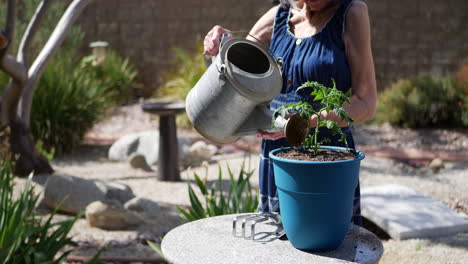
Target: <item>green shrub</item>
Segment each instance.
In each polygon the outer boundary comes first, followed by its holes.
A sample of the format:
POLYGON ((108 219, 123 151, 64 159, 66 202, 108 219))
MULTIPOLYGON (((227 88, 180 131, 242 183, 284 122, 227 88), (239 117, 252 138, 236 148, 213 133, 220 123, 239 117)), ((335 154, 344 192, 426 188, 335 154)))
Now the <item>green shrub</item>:
POLYGON ((43 141, 45 150, 50 151, 54 148, 58 153, 71 151, 74 147, 80 143, 84 135, 110 108, 127 100, 136 74, 134 68, 127 59, 120 58, 115 52, 110 51, 105 63, 95 66, 91 63, 93 56, 86 57, 75 63, 76 58, 67 56, 63 52, 53 59, 47 67, 39 83, 34 96, 31 114, 31 130, 35 139, 43 141))
POLYGON ((458 85, 459 85, 462 87, 463 93, 465 96, 468 96, 468 58, 465 58, 459 66, 457 70, 455 75, 455 79, 458 85))
POLYGON ((376 118, 376 122, 380 123, 387 122, 393 125, 411 128, 429 128, 468 127, 468 96, 463 94, 462 88, 451 78, 436 77, 428 75, 425 75, 399 81, 383 92, 378 99, 376 118))
POLYGON ((168 97, 179 100, 184 100, 189 92, 196 84, 206 70, 203 53, 203 45, 197 45, 194 53, 189 52, 178 47, 172 49, 176 57, 172 67, 174 71, 168 72, 165 76, 165 83, 158 91, 157 95, 168 97))
POLYGON ((135 83, 135 79, 137 75, 137 72, 133 64, 131 64, 128 58, 124 58, 120 56, 113 50, 108 50, 106 53, 106 57, 105 62, 97 65, 92 66, 92 62, 96 57, 93 55, 87 56, 82 59, 82 65, 87 71, 87 73, 91 79, 99 80, 105 88, 106 96, 114 102, 118 104, 126 103, 132 99, 131 93, 140 88, 135 83))
POLYGON ((34 212, 34 208, 40 196, 35 194, 31 185, 32 175, 28 178, 25 188, 20 194, 18 199, 13 200, 13 174, 8 160, 2 160, 0 164, 0 264, 7 264, 23 263, 62 263, 72 250, 60 251, 67 246, 74 245, 73 241, 68 235, 72 227, 79 216, 72 219, 58 222, 52 222, 55 212, 54 212, 42 220, 43 216, 34 212))
POLYGON ((228 192, 223 192, 222 170, 220 164, 218 167, 218 181, 208 186, 206 178, 202 180, 197 174, 194 174, 195 182, 203 197, 198 198, 190 184, 189 183, 188 189, 191 206, 187 211, 177 205, 178 210, 183 214, 187 221, 193 221, 208 217, 230 214, 256 212, 258 205, 258 200, 250 183, 250 178, 254 172, 245 172, 244 168, 242 167, 236 180, 228 165, 227 168, 230 179, 230 184, 228 192), (202 205, 201 199, 205 201, 205 206, 202 205))
MULTIPOLYGON (((204 73, 206 69, 203 53, 203 46, 199 44, 196 47, 195 52, 190 52, 177 47, 173 47, 173 52, 176 56, 172 66, 172 70, 165 74, 165 82, 161 88, 157 92, 157 96, 165 100, 185 100, 188 93, 195 85, 204 73)), ((187 128, 193 127, 185 113, 182 115, 178 115, 177 122, 178 127, 187 128)), ((202 43, 199 41, 196 43, 202 43)))
MULTIPOLYGON (((84 39, 84 33, 79 26, 73 26, 68 33, 66 38, 59 51, 48 64, 39 82, 34 95, 31 110, 30 128, 35 140, 39 142, 41 152, 51 154, 71 151, 75 146, 79 144, 87 130, 91 128, 111 107, 128 101, 132 90, 135 89, 134 80, 137 73, 134 67, 128 60, 121 57, 111 50, 107 52, 105 63, 96 66, 92 65, 93 56, 81 58, 79 51, 84 39)), ((31 58, 34 58, 49 36, 65 9, 65 3, 57 2, 52 5, 34 41, 33 50, 31 58)), ((40 0, 33 0, 20 3, 17 26, 20 37, 40 0)), ((2 72, 0 76, 0 92, 5 88, 9 77, 2 72)), ((16 50, 19 41, 14 40, 12 52, 16 50)), ((4 10, 4 4, 0 2, 0 10, 4 10)))
POLYGON ((76 67, 63 56, 57 56, 47 67, 39 83, 33 99, 31 115, 31 130, 35 140, 41 140, 44 144, 44 149, 50 150, 54 147, 57 152, 71 151, 80 142, 86 131, 92 127, 112 104, 112 100, 106 96, 105 88, 101 82, 92 78, 92 76, 87 74, 88 70, 84 67, 76 67))

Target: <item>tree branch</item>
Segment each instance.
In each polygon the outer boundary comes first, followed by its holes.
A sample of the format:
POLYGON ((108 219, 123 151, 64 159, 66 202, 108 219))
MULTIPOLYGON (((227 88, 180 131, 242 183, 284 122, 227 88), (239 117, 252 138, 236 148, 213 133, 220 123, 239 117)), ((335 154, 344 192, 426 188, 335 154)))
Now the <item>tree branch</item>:
POLYGON ((42 20, 50 6, 52 2, 51 0, 43 0, 38 6, 25 31, 20 44, 18 51, 18 55, 17 57, 20 63, 23 63, 28 68, 29 62, 30 46, 38 30, 42 20))
POLYGON ((23 89, 24 85, 13 79, 11 79, 4 91, 2 98, 1 110, 0 115, 0 127, 2 127, 9 124, 11 120, 14 120, 17 116, 17 110, 19 102, 23 89))
POLYGON ((74 1, 70 4, 57 25, 49 39, 31 66, 28 72, 29 82, 22 96, 21 118, 29 127, 30 113, 33 93, 38 81, 44 70, 46 65, 50 59, 57 51, 61 44, 64 40, 69 29, 79 16, 84 9, 92 0, 72 0, 74 1))
POLYGON ((7 12, 6 19, 6 23, 5 27, 1 33, 0 34, 1 35, 0 39, 4 39, 0 41, 4 43, 4 48, 0 48, 0 61, 4 57, 14 37, 15 29, 16 7, 16 1, 14 0, 8 0, 7 12))
POLYGON ((3 31, 0 31, 0 50, 4 49, 8 46, 9 42, 8 38, 6 36, 3 31))
POLYGON ((27 70, 25 66, 21 63, 17 61, 14 57, 7 55, 0 61, 0 69, 4 70, 4 71, 14 79, 19 82, 25 84, 27 81, 27 70))
POLYGON ((16 118, 17 111, 17 107, 21 97, 23 91, 23 87, 27 84, 27 70, 25 66, 17 61, 14 57, 7 55, 0 61, 0 69, 4 70, 6 73, 12 77, 12 79, 7 86, 3 92, 2 99, 0 115, 0 127, 7 125, 14 118, 16 118))

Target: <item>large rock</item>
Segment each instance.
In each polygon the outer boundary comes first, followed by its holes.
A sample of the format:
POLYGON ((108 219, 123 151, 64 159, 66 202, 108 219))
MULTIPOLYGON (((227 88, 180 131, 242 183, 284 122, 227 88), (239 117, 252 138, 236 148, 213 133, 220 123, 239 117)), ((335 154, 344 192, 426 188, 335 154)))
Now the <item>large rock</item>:
MULTIPOLYGON (((144 132, 126 135, 115 142, 108 151, 108 159, 116 161, 126 161, 135 156, 135 154, 144 156, 148 165, 152 165, 157 164, 159 156, 159 131, 148 131, 144 132)), ((185 157, 191 145, 191 141, 183 137, 178 137, 179 159, 184 166, 185 157)))
POLYGON ((156 223, 161 209, 158 203, 152 200, 140 197, 135 197, 125 203, 124 208, 138 215, 144 222, 149 224, 156 223))
POLYGON ((423 195, 407 187, 398 185, 385 185, 361 188, 361 197, 362 215, 372 221, 377 225, 388 233, 393 239, 402 239, 419 238, 447 236, 455 234, 459 232, 468 232, 468 221, 459 216, 459 215, 442 203, 428 196, 423 195))
POLYGON ((97 201, 90 203, 86 208, 85 215, 89 225, 95 227, 108 230, 119 230, 126 229, 129 227, 141 224, 143 222, 141 218, 136 214, 130 211, 125 209, 119 201, 112 200, 104 202, 97 201))
POLYGON ((205 143, 204 141, 197 141, 187 149, 186 148, 183 161, 185 167, 193 166, 197 166, 201 164, 202 164, 203 161, 208 161, 218 152, 218 148, 214 145, 205 143))
POLYGON ((108 159, 115 161, 126 161, 135 153, 139 154, 144 155, 147 160, 147 164, 152 164, 157 161, 157 157, 158 155, 157 151, 159 144, 159 131, 148 131, 132 134, 127 135, 121 138, 114 143, 109 150, 108 155, 108 159), (141 144, 144 142, 146 144, 141 144))
POLYGON ((86 209, 87 205, 95 201, 100 201, 117 200, 123 204, 135 196, 129 186, 119 183, 107 183, 97 180, 92 180, 66 175, 54 174, 49 176, 45 184, 44 197, 44 201, 48 207, 53 209, 60 205, 60 211, 75 214, 86 209))
POLYGON ((197 141, 190 147, 188 155, 192 156, 196 156, 200 158, 206 159, 210 159, 212 156, 216 154, 218 150, 216 146, 214 145, 208 144, 203 141, 197 141))

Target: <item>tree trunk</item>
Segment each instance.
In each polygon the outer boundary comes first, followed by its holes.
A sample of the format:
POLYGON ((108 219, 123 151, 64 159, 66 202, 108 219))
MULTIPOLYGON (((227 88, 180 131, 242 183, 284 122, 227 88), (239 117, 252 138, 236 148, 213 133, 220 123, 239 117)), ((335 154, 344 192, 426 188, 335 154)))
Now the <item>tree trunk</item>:
POLYGON ((47 173, 52 173, 53 170, 48 161, 36 151, 36 149, 30 131, 22 121, 18 119, 9 122, 11 132, 10 137, 10 142, 11 150, 15 164, 14 170, 15 174, 22 176, 26 176, 33 172, 36 174, 47 173))
POLYGON ((5 29, 0 30, 0 69, 6 72, 12 79, 7 87, 3 92, 0 108, 0 135, 5 126, 10 126, 10 147, 15 163, 15 173, 24 176, 34 171, 35 174, 46 173, 52 173, 53 170, 48 161, 37 152, 36 148, 29 129, 30 114, 33 92, 47 64, 51 58, 56 52, 66 36, 67 32, 83 10, 91 0, 75 0, 71 1, 67 9, 58 23, 49 39, 39 54, 29 68, 29 57, 30 47, 35 35, 39 29, 42 18, 44 17, 51 4, 52 0, 43 0, 39 5, 25 32, 20 44, 17 59, 7 55, 8 48, 14 37, 16 10, 16 0, 8 0, 7 16, 5 29), (20 117, 18 117, 18 107, 21 102, 20 117))

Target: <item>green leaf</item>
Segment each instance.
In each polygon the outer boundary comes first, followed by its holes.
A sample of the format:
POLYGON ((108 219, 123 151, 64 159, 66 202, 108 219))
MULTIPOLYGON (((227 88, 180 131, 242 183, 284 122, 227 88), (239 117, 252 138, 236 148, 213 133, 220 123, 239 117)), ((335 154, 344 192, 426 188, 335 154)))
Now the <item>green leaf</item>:
POLYGON ((148 240, 146 241, 147 243, 150 247, 151 248, 162 258, 165 260, 164 256, 162 252, 161 247, 148 240))
POLYGON ((198 175, 194 173, 195 181, 200 190, 203 195, 207 195, 208 193, 206 188, 202 181, 200 179, 198 175))
POLYGON ((184 209, 179 206, 176 206, 176 207, 188 220, 189 221, 194 221, 198 219, 195 217, 184 209))
POLYGON ((206 204, 206 209, 203 209, 199 199, 196 196, 189 184, 189 195, 191 207, 188 212, 180 207, 176 207, 188 221, 192 221, 203 218, 207 216, 213 216, 226 214, 252 212, 256 210, 258 206, 258 199, 254 199, 252 195, 252 187, 249 181, 254 172, 255 171, 246 172, 243 166, 236 177, 227 163, 227 169, 230 182, 229 189, 227 192, 223 191, 223 180, 221 167, 218 163, 218 180, 209 187, 211 188, 206 188, 206 193, 203 194, 206 204))
POLYGON ((189 184, 188 190, 189 188, 189 197, 193 211, 192 212, 198 219, 205 218, 206 216, 205 212, 201 204, 201 203, 195 194, 193 190, 189 184))

